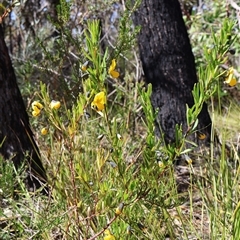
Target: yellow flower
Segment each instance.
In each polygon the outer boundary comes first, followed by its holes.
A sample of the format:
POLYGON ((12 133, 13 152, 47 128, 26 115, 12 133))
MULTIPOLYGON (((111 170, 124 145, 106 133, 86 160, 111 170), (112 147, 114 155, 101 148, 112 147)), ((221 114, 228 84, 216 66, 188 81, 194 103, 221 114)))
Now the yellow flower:
POLYGON ((232 77, 234 76, 234 68, 232 67, 230 67, 228 71, 228 74, 225 80, 225 84, 226 83, 230 86, 232 87, 236 85, 237 83, 237 82, 236 78, 232 77))
POLYGON ((131 226, 129 224, 127 227, 127 233, 129 236, 132 232, 131 226))
POLYGON ((165 168, 165 166, 164 162, 163 162, 159 160, 157 161, 160 168, 165 168))
POLYGON ((32 106, 33 111, 38 112, 40 112, 40 109, 36 106, 32 106))
POLYGON ((237 83, 237 82, 236 78, 232 78, 231 80, 226 81, 226 83, 228 83, 230 87, 232 87, 236 85, 237 83))
POLYGON ((34 110, 32 112, 33 117, 35 117, 39 116, 41 111, 38 109, 34 110))
POLYGON ((91 104, 92 109, 96 110, 97 111, 101 111, 105 108, 106 100, 106 96, 104 92, 102 91, 95 95, 93 102, 91 104))
POLYGON ((200 140, 204 140, 206 137, 207 136, 203 133, 198 133, 198 137, 200 140))
POLYGON ((34 101, 31 105, 33 110, 32 113, 33 116, 36 117, 40 115, 41 111, 41 110, 43 107, 43 106, 40 102, 36 101, 34 101))
POLYGON ((115 71, 116 65, 116 61, 117 60, 113 59, 108 71, 109 75, 111 75, 112 78, 118 78, 119 76, 119 72, 115 71))
POLYGON ((84 73, 87 69, 89 61, 86 61, 82 66, 81 68, 84 73))
POLYGON ((59 109, 61 105, 60 101, 58 101, 52 100, 50 104, 50 108, 53 109, 59 109))
POLYGON ((124 207, 124 203, 120 203, 118 207, 117 207, 115 211, 116 215, 120 215, 121 214, 124 207))
POLYGON ((104 235, 104 240, 115 240, 115 237, 114 236, 109 229, 107 229, 104 231, 105 237, 104 235))
POLYGON ((34 101, 31 105, 33 110, 36 111, 36 109, 40 110, 44 107, 43 106, 40 102, 36 101, 34 101))
POLYGON ((185 154, 185 156, 184 154, 186 162, 190 165, 192 165, 193 161, 189 156, 185 154))
POLYGON ((48 129, 45 127, 41 129, 41 133, 42 135, 46 135, 48 133, 48 129))

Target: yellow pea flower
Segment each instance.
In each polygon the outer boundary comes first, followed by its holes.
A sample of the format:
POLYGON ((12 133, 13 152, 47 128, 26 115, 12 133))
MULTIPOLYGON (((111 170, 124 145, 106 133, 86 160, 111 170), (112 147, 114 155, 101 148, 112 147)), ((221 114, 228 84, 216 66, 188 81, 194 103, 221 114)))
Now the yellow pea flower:
POLYGON ((106 96, 104 92, 103 91, 98 93, 97 93, 94 98, 93 102, 91 104, 92 109, 96 110, 97 111, 101 111, 105 108, 106 100, 106 96))
POLYGON ((38 112, 40 112, 40 109, 36 106, 32 106, 33 111, 38 112))
POLYGON ((191 165, 192 165, 192 161, 193 162, 191 158, 190 157, 187 161, 188 164, 191 165))
POLYGON ((111 75, 112 78, 118 78, 120 74, 118 73, 120 72, 115 71, 116 65, 116 61, 117 60, 113 59, 108 71, 109 75, 111 75))
POLYGON ((35 117, 39 116, 41 111, 38 109, 32 111, 32 116, 35 117))
POLYGON ((33 110, 36 111, 36 109, 40 110, 44 107, 43 106, 40 102, 36 101, 34 101, 31 105, 33 110))
POLYGON ((124 203, 120 203, 118 207, 117 207, 115 211, 116 215, 120 215, 121 214, 124 207, 124 203))
POLYGON ((115 237, 114 236, 109 229, 107 229, 104 231, 105 237, 104 235, 104 240, 115 240, 115 237))
POLYGON ((234 76, 234 68, 232 67, 230 67, 228 71, 228 74, 225 80, 225 84, 226 83, 230 86, 232 87, 236 85, 237 83, 236 77, 235 79, 234 76))
POLYGON ((81 68, 84 73, 87 69, 89 61, 86 61, 82 66, 81 68))
POLYGON ((159 167, 162 169, 166 167, 165 166, 164 162, 163 162, 159 160, 157 162, 159 167))
POLYGON ((46 135, 48 133, 48 129, 45 127, 41 129, 41 133, 42 135, 46 135))
POLYGON ((43 107, 43 106, 40 102, 36 101, 34 101, 31 105, 32 109, 33 109, 32 113, 33 117, 36 117, 40 115, 41 111, 41 110, 43 107))
POLYGON ((52 100, 50 104, 50 108, 53 109, 59 109, 61 105, 60 101, 58 101, 52 100))
POLYGON ((207 136, 203 133, 198 133, 198 137, 200 140, 204 140, 206 137, 207 136))
POLYGON ((226 81, 225 82, 231 87, 235 86, 237 83, 237 82, 236 78, 231 78, 233 79, 230 79, 226 81))
POLYGON ((188 164, 188 165, 192 165, 193 161, 189 156, 185 154, 184 157, 185 155, 185 159, 188 164))
POLYGON ((129 224, 127 227, 127 233, 129 236, 132 232, 131 226, 129 224))

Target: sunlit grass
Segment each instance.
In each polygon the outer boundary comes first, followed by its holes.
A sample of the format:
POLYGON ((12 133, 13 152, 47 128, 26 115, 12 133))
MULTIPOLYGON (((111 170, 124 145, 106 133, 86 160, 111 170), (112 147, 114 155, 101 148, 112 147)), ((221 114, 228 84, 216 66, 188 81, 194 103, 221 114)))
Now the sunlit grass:
POLYGON ((240 119, 240 115, 238 114, 240 110, 240 108, 238 104, 237 103, 233 103, 229 106, 228 106, 227 110, 225 110, 223 114, 219 114, 215 113, 215 125, 221 134, 221 138, 225 139, 225 141, 228 141, 231 145, 232 143, 235 145, 239 142, 240 138, 239 140, 240 124, 239 126, 240 119))

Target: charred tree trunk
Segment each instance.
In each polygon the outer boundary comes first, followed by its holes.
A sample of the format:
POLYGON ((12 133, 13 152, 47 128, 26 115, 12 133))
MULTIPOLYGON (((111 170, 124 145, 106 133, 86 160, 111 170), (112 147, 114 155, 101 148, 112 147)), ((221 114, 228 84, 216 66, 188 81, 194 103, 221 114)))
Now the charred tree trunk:
MULTIPOLYGON (((135 25, 140 25, 141 29, 138 40, 141 60, 145 76, 146 82, 152 84, 153 90, 151 100, 154 109, 159 109, 157 119, 156 132, 159 137, 163 132, 166 143, 175 142, 175 124, 182 124, 183 131, 187 132, 186 111, 186 103, 191 107, 193 104, 192 90, 194 85, 197 81, 195 62, 186 28, 182 16, 180 5, 178 0, 143 0, 134 18, 135 25)), ((206 139, 208 142, 211 131, 211 120, 206 105, 204 105, 202 110, 198 117, 199 121, 198 130, 207 135, 206 139)), ((189 138, 198 144, 198 137, 194 135, 189 138)))
POLYGON ((18 87, 15 75, 4 38, 2 26, 0 24, 0 153, 5 159, 12 160, 16 168, 25 163, 27 164, 27 172, 26 185, 29 190, 34 190, 42 185, 42 183, 46 183, 47 179, 45 172, 40 159, 40 154, 37 146, 34 140, 32 132, 29 125, 29 119, 25 109, 24 103, 18 87))

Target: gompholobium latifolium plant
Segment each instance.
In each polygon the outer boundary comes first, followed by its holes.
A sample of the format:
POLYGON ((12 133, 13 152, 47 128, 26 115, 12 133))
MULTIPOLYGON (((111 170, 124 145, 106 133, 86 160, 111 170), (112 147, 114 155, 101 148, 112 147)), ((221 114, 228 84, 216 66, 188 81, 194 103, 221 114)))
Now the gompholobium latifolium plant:
MULTIPOLYGON (((100 32, 99 21, 89 21, 85 34, 87 48, 83 51, 86 59, 82 64, 81 70, 86 76, 82 81, 82 91, 71 108, 67 107, 62 99, 51 99, 46 84, 41 84, 38 96, 31 104, 34 125, 39 129, 44 140, 45 154, 53 198, 61 208, 67 209, 63 216, 61 228, 65 231, 67 237, 77 236, 92 239, 103 236, 123 237, 132 236, 141 236, 145 235, 151 238, 164 235, 164 231, 155 232, 152 228, 153 220, 158 226, 168 219, 164 209, 169 207, 180 201, 177 196, 174 179, 172 175, 172 168, 160 168, 155 158, 157 146, 153 132, 154 119, 150 101, 151 87, 145 92, 141 83, 135 84, 139 91, 136 101, 140 104, 145 104, 146 111, 150 111, 145 127, 149 127, 146 145, 138 136, 138 142, 133 143, 133 138, 129 134, 128 114, 132 111, 130 103, 126 103, 116 112, 113 104, 122 104, 119 91, 112 100, 105 84, 106 77, 117 81, 121 74, 117 64, 117 59, 110 57, 107 49, 103 54, 100 49, 100 32), (161 221, 155 221, 162 216, 161 221)), ((135 87, 128 94, 132 102, 136 95, 135 87)))

